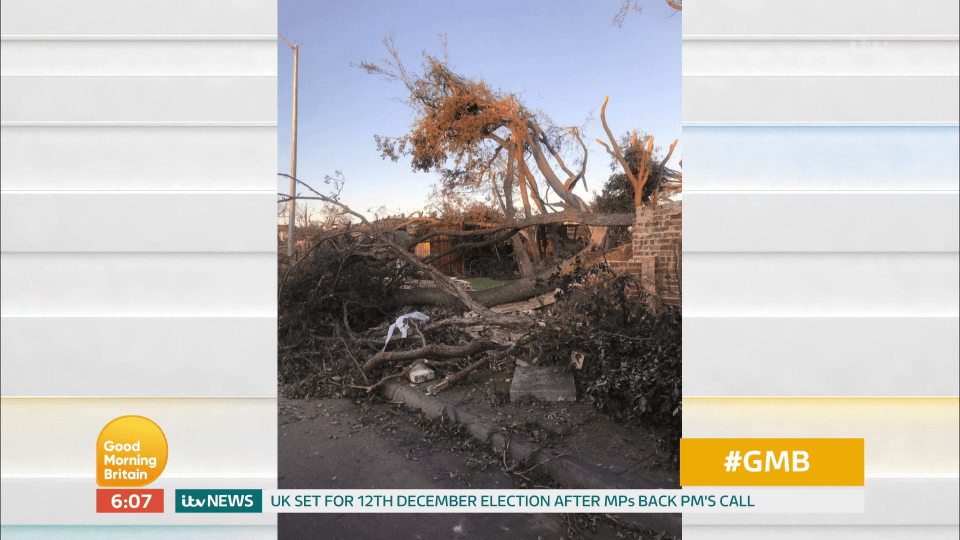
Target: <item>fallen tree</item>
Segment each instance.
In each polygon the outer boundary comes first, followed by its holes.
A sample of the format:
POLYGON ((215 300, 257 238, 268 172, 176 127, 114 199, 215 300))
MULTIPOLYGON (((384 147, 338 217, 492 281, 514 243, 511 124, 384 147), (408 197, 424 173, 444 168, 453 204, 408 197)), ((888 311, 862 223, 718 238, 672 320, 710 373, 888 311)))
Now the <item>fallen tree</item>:
MULTIPOLYGON (((546 261, 541 259, 537 239, 539 225, 578 224, 588 227, 590 232, 587 248, 595 249, 604 243, 607 227, 630 225, 634 220, 634 214, 608 215, 590 213, 588 205, 573 191, 578 184, 587 185, 585 178, 588 150, 581 137, 580 128, 556 126, 545 114, 528 109, 514 94, 493 90, 484 80, 465 77, 452 71, 446 60, 425 53, 422 73, 408 69, 401 59, 392 35, 382 40, 389 57, 380 63, 363 62, 359 66, 368 72, 402 84, 416 118, 410 133, 396 137, 375 137, 382 157, 396 161, 405 156, 410 158, 413 170, 439 173, 444 190, 468 189, 488 193, 504 217, 504 222, 495 227, 474 231, 431 231, 414 239, 415 244, 441 234, 451 238, 486 236, 506 230, 497 241, 509 241, 522 277, 542 278, 547 268, 566 261, 546 261), (550 203, 550 193, 559 198, 560 202, 550 203), (572 149, 574 156, 566 155, 565 149, 572 149)), ((636 204, 658 204, 662 191, 668 195, 680 191, 680 173, 667 167, 677 142, 673 142, 666 157, 658 163, 652 159, 653 137, 639 141, 635 135, 629 147, 622 152, 607 124, 605 111, 609 100, 604 99, 600 117, 611 144, 600 142, 624 169, 637 193, 636 204)), ((487 240, 477 239, 469 244, 478 246, 487 240)), ((584 255, 577 252, 570 260, 584 255)))
POLYGON ((280 378, 292 396, 328 395, 331 386, 341 395, 351 388, 371 390, 386 380, 402 376, 417 362, 439 367, 444 359, 460 360, 478 356, 488 351, 503 351, 515 347, 516 343, 485 338, 475 339, 464 329, 477 325, 500 328, 525 329, 535 326, 535 320, 528 316, 493 312, 473 299, 449 278, 415 257, 371 225, 357 234, 330 234, 318 240, 314 247, 282 273, 278 290, 278 348, 280 378), (429 311, 434 320, 422 327, 412 327, 416 336, 391 340, 384 344, 388 321, 395 319, 398 311, 396 296, 406 290, 402 288, 410 279, 427 274, 439 287, 431 290, 445 295, 445 303, 458 309, 440 308, 429 311), (380 383, 370 386, 371 377, 382 377, 380 383), (415 348, 407 347, 410 341, 420 341, 415 348), (462 310, 469 310, 471 317, 461 317, 462 310), (385 372, 399 367, 401 371, 391 374, 385 372))
POLYGON ((412 326, 406 336, 385 341, 390 324, 411 311, 411 305, 397 305, 396 297, 408 291, 404 284, 421 278, 430 266, 401 258, 390 236, 373 229, 327 234, 294 265, 282 271, 278 293, 278 374, 287 396, 367 396, 386 382, 405 377, 417 365, 426 365, 440 374, 429 388, 433 393, 470 380, 478 370, 510 368, 516 360, 541 365, 567 365, 578 351, 576 377, 580 395, 620 421, 645 422, 674 431, 680 424, 680 310, 667 307, 654 313, 644 301, 645 291, 635 276, 612 274, 601 265, 577 266, 565 274, 554 274, 537 285, 539 289, 553 291, 521 309, 539 309, 535 315, 487 310, 474 295, 461 291, 466 298, 432 289, 447 298, 445 306, 420 308, 431 319, 412 326))
MULTIPOLYGON (((399 240, 392 230, 341 203, 336 195, 324 195, 299 179, 281 173, 305 190, 292 198, 318 201, 353 220, 312 237, 313 244, 297 257, 282 260, 278 286, 278 374, 285 393, 293 397, 367 395, 386 382, 407 376, 415 366, 425 365, 440 372, 441 378, 432 388, 435 392, 470 379, 476 371, 520 362, 567 365, 572 351, 581 350, 577 368, 580 393, 621 421, 645 419, 679 426, 679 312, 674 307, 652 312, 644 300, 647 294, 634 276, 615 276, 604 269, 604 235, 607 227, 634 225, 634 212, 595 213, 572 191, 581 182, 585 184, 587 149, 577 128, 557 128, 545 117, 527 110, 513 95, 492 91, 485 83, 453 74, 444 62, 427 56, 426 71, 420 76, 404 69, 390 40, 385 42, 395 63, 385 66, 364 65, 369 71, 400 80, 407 89, 418 119, 410 135, 377 141, 385 158, 409 155, 415 169, 439 172, 446 182, 488 188, 501 211, 502 220, 475 230, 447 230, 440 227, 414 234, 410 241, 399 240), (412 247, 439 235, 455 239, 452 250, 510 241, 522 278, 485 291, 469 291, 412 251, 412 247), (540 226, 574 223, 588 227, 591 235, 561 257, 543 260, 536 249, 540 226), (522 305, 523 313, 490 309, 540 296, 551 300, 522 305), (568 143, 583 150, 577 159, 563 153, 568 143), (391 338, 390 327, 402 326, 403 337, 391 338), (561 202, 549 202, 553 193, 561 202)), ((664 159, 653 160, 653 138, 633 136, 621 149, 606 124, 606 99, 600 115, 611 146, 602 143, 622 168, 634 191, 636 204, 655 204, 682 189, 681 174, 666 167, 676 143, 664 159)), ((438 223, 422 214, 401 224, 438 223)), ((292 199, 281 194, 278 203, 292 199)))
MULTIPOLYGON (((462 379, 471 370, 485 365, 486 354, 521 354, 526 346, 502 336, 539 331, 534 317, 492 311, 492 307, 523 301, 554 290, 549 284, 578 271, 604 262, 603 238, 608 227, 633 225, 635 213, 596 213, 572 190, 585 179, 587 149, 577 128, 557 128, 542 114, 529 111, 514 95, 492 90, 484 81, 453 74, 445 61, 426 55, 425 72, 419 75, 405 69, 390 37, 383 41, 391 57, 384 65, 361 64, 367 71, 403 82, 418 118, 410 134, 395 138, 376 138, 383 156, 394 160, 408 154, 414 169, 439 172, 449 187, 459 185, 488 186, 502 211, 503 222, 473 230, 431 229, 402 244, 393 233, 341 203, 335 195, 323 195, 301 180, 282 173, 307 191, 293 198, 320 201, 359 222, 316 237, 310 250, 298 259, 288 259, 277 290, 280 309, 279 336, 282 360, 281 379, 302 387, 293 393, 313 393, 301 386, 315 383, 368 390, 407 371, 417 362, 440 367, 445 360, 470 362, 461 371, 446 375, 447 385, 462 379), (439 235, 458 240, 449 250, 509 241, 523 277, 487 291, 467 291, 428 262, 415 256, 409 247, 439 235), (588 227, 591 235, 563 259, 541 260, 536 237, 540 225, 578 224, 588 227), (411 338, 396 340, 402 350, 377 347, 388 322, 403 310, 417 307, 434 318, 422 328, 413 326, 420 343, 415 349, 406 346, 411 338), (328 362, 352 375, 320 381, 310 378, 330 371, 328 362), (583 152, 567 166, 562 149, 573 142, 583 152), (500 339, 480 338, 466 330, 480 326, 501 335, 500 339), (429 280, 435 287, 409 286, 429 280), (559 197, 560 203, 549 203, 550 192, 559 197), (519 194, 521 207, 514 205, 514 194, 519 194)), ((653 138, 635 136, 621 149, 606 123, 606 98, 600 116, 611 145, 600 142, 622 167, 634 191, 636 205, 655 204, 664 196, 681 191, 681 174, 667 167, 677 141, 662 160, 653 160, 653 138)), ((403 224, 436 221, 421 215, 403 224)), ((280 194, 280 204, 291 198, 280 194)))
MULTIPOLYGON (((466 292, 439 270, 416 257, 407 248, 396 243, 392 236, 381 230, 366 218, 335 199, 317 192, 309 184, 283 173, 279 173, 309 190, 313 195, 296 196, 297 199, 316 200, 339 207, 346 213, 356 217, 365 227, 333 232, 330 237, 350 234, 368 236, 377 242, 368 248, 385 250, 397 259, 427 275, 440 286, 433 288, 398 289, 384 305, 392 307, 410 305, 459 306, 487 316, 493 314, 488 308, 503 304, 525 300, 543 292, 537 286, 552 275, 568 273, 577 266, 602 260, 604 252, 595 245, 589 245, 575 256, 552 268, 543 269, 535 275, 512 281, 505 285, 483 291, 466 292)), ((607 226, 632 224, 635 218, 634 214, 600 214, 585 212, 568 211, 533 216, 522 225, 560 223, 579 221, 607 226)), ((506 230, 516 229, 517 223, 507 225, 500 225, 472 231, 433 230, 410 242, 416 244, 439 234, 454 236, 487 236, 506 230)), ((289 200, 289 196, 280 194, 279 202, 289 200)))
MULTIPOLYGON (((395 160, 408 155, 415 170, 440 172, 446 190, 461 186, 488 186, 500 207, 504 222, 473 230, 429 229, 408 242, 414 246, 441 235, 453 240, 452 246, 421 261, 391 238, 360 215, 296 179, 313 194, 296 198, 318 200, 358 219, 364 228, 350 229, 350 234, 370 235, 379 248, 438 283, 438 287, 397 290, 383 305, 393 308, 404 305, 458 307, 482 313, 490 307, 525 300, 539 294, 538 285, 556 274, 565 274, 578 265, 587 265, 603 260, 604 238, 609 227, 628 227, 636 221, 634 212, 612 213, 591 212, 582 199, 572 192, 578 183, 586 184, 587 149, 577 127, 557 128, 542 114, 529 111, 514 95, 492 90, 483 80, 468 79, 451 71, 445 61, 425 54, 424 73, 418 74, 405 69, 391 36, 382 41, 391 58, 380 64, 363 63, 360 67, 404 84, 417 118, 411 133, 400 137, 376 137, 383 157, 395 160), (499 288, 467 293, 428 264, 458 250, 480 247, 509 241, 522 278, 499 288), (542 261, 537 240, 539 226, 551 225, 552 240, 558 240, 556 225, 580 224, 590 229, 589 240, 565 253, 565 259, 542 261), (562 148, 574 140, 581 151, 578 171, 571 170, 564 160, 562 148), (561 203, 548 203, 548 191, 560 197, 561 203), (522 208, 515 208, 514 194, 521 196, 522 208), (539 187, 537 176, 545 183, 544 191, 539 187)), ((611 144, 599 141, 623 169, 635 193, 635 204, 657 204, 661 197, 682 191, 681 173, 666 166, 678 141, 674 141, 663 160, 653 161, 653 138, 635 135, 622 150, 607 125, 606 114, 608 99, 604 99, 600 117, 611 144)), ((402 224, 435 223, 435 219, 419 216, 402 224)), ((290 199, 282 195, 280 203, 290 199)))

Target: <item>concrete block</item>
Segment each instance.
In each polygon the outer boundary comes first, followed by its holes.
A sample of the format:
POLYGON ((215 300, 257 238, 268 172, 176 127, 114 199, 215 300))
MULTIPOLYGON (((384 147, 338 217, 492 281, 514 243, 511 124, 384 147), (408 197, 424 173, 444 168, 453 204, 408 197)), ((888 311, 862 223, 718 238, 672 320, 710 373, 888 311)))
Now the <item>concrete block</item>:
POLYGON ((426 365, 420 364, 410 370, 408 374, 410 381, 416 384, 434 379, 435 375, 434 371, 426 365))
POLYGON ((527 397, 546 402, 567 401, 576 401, 576 391, 573 373, 564 367, 548 366, 517 366, 514 372, 510 390, 510 400, 515 401, 527 397))

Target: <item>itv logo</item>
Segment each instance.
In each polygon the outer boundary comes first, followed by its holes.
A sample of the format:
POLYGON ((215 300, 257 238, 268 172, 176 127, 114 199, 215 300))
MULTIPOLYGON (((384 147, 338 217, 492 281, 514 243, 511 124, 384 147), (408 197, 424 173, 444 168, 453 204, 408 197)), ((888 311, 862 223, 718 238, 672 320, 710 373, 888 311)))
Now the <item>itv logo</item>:
POLYGON ((176 489, 176 513, 262 513, 262 490, 225 489, 176 489))

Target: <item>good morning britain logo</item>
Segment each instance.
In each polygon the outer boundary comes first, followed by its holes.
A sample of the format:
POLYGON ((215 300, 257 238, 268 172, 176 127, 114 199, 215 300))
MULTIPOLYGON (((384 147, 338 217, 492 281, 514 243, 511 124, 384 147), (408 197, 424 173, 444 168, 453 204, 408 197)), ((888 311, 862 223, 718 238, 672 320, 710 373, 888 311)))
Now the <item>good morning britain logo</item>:
MULTIPOLYGON (((102 489, 97 489, 97 513, 164 513, 164 489, 140 489, 157 480, 166 467, 168 456, 168 443, 164 432, 154 421, 141 416, 129 415, 114 419, 101 430, 97 440, 97 483, 102 489)), ((258 489, 175 489, 175 511, 179 513, 260 513, 262 509, 262 491, 258 489)))
POLYGON ((130 415, 117 418, 106 425, 100 433, 97 443, 97 484, 102 487, 143 487, 155 481, 163 471, 167 463, 168 447, 165 435, 158 425, 146 417, 130 415))
POLYGON ((98 436, 96 460, 97 485, 104 489, 97 489, 96 504, 98 513, 162 513, 164 509, 163 489, 129 489, 144 487, 157 480, 165 468, 168 457, 168 446, 166 437, 161 428, 151 420, 142 416, 130 415, 114 419, 103 428, 98 436))

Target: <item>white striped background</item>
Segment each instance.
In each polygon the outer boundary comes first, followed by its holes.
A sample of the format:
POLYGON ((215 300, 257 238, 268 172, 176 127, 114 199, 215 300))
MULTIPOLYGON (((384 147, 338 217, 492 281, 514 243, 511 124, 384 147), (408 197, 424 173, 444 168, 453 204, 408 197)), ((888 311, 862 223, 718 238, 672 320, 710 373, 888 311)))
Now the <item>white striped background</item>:
MULTIPOLYGON (((98 526, 69 507, 92 503, 93 444, 82 443, 116 415, 141 413, 160 422, 170 440, 196 440, 197 447, 157 483, 211 487, 275 486, 275 441, 273 240, 245 234, 218 238, 210 227, 253 231, 276 220, 252 210, 274 190, 275 139, 276 11, 274 3, 178 0, 155 4, 122 1, 4 0, 2 5, 2 253, 3 534, 12 538, 120 538, 145 531, 98 526), (68 503, 51 517, 30 504, 51 489, 61 489, 68 503), (234 432, 221 418, 242 417, 263 428, 234 432), (78 444, 55 450, 46 444, 60 433, 78 444), (19 439, 38 450, 18 453, 19 439)), ((911 453, 923 448, 925 468, 868 450, 868 512, 861 517, 765 516, 761 519, 686 516, 687 538, 953 538, 957 536, 957 190, 957 3, 946 1, 692 1, 684 14, 684 116, 688 182, 685 362, 685 436, 863 436, 911 453), (911 494, 939 504, 896 505, 911 494)), ((180 527, 150 528, 149 537, 270 538, 277 532, 269 521, 247 529, 202 526, 225 521, 178 516, 180 527)), ((115 517, 100 523, 148 523, 148 517, 115 517)))
POLYGON ((684 534, 687 539, 716 538, 958 538, 958 484, 960 365, 960 274, 958 122, 960 117, 958 3, 950 0, 917 3, 904 0, 781 0, 691 0, 685 5, 683 31, 684 146, 685 153, 684 437, 865 437, 866 513, 862 514, 810 515, 684 515, 684 534))
POLYGON ((0 241, 2 352, 2 512, 3 538, 276 538, 275 515, 185 515, 172 513, 174 488, 276 488, 276 269, 275 204, 277 43, 275 2, 260 0, 174 0, 166 2, 115 0, 3 0, 0 50, 2 235, 0 241), (170 463, 154 487, 165 488, 165 515, 94 515, 96 436, 109 420, 129 413, 150 417, 163 428, 170 445, 170 463))

